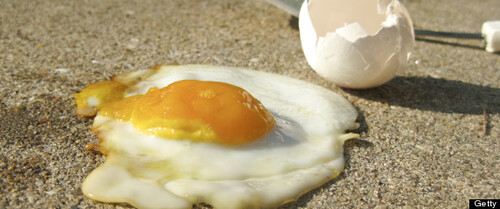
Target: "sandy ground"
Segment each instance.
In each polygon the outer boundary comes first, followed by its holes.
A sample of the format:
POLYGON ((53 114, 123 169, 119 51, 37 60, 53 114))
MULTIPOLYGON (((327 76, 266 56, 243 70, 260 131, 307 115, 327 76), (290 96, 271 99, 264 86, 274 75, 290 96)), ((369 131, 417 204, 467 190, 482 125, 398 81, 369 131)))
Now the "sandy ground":
MULTIPOLYGON (((359 111, 360 139, 349 141, 345 146, 346 168, 338 178, 306 194, 282 208, 311 208, 424 207, 465 208, 470 198, 500 198, 500 145, 500 55, 484 52, 482 41, 423 37, 419 37, 409 69, 384 86, 368 90, 349 90, 336 87, 314 73, 308 66, 302 53, 296 19, 263 0, 250 1, 240 0, 101 1, 97 0, 67 1, 0 0, 0 208, 120 208, 129 206, 122 204, 102 204, 85 198, 80 190, 81 182, 90 171, 103 162, 103 155, 83 150, 87 144, 97 142, 95 135, 88 130, 93 120, 76 117, 72 94, 80 91, 85 85, 110 78, 113 74, 147 68, 160 63, 205 64, 245 67, 284 75, 312 82, 344 95, 359 111)), ((500 20, 500 0, 405 0, 405 4, 412 15, 416 28, 434 30, 464 32, 478 32, 485 20, 500 20)))

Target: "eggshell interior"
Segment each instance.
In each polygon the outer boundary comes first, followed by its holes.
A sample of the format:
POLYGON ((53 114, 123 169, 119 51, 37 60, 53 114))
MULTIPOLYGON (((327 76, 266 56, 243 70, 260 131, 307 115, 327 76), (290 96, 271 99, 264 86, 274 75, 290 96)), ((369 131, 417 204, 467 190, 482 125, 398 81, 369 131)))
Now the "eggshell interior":
POLYGON ((381 0, 377 1, 359 0, 348 1, 344 0, 313 0, 304 2, 300 11, 299 24, 303 50, 309 64, 318 74, 340 86, 352 88, 368 88, 381 85, 394 77, 397 71, 407 68, 407 60, 414 45, 414 37, 412 23, 407 11, 398 1, 381 0))

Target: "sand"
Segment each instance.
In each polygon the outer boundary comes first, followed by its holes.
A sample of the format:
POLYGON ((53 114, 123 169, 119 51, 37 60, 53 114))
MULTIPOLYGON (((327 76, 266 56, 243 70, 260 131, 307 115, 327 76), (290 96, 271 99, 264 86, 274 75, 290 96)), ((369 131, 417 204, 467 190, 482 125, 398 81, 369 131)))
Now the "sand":
MULTIPOLYGON (((142 69, 161 63, 206 64, 243 67, 285 75, 320 85, 345 96, 359 111, 360 139, 348 141, 345 146, 346 168, 339 177, 287 204, 282 208, 343 208, 394 207, 465 208, 470 198, 500 198, 500 145, 500 54, 485 53, 483 41, 429 37, 419 37, 407 71, 399 72, 397 77, 385 85, 369 90, 350 90, 337 87, 319 76, 308 66, 302 53, 296 19, 263 0, 250 1, 238 0, 103 1, 98 0, 64 1, 0 0, 0 208, 128 208, 127 204, 104 204, 85 198, 80 189, 82 181, 88 173, 103 162, 104 156, 84 149, 88 144, 97 142, 96 136, 88 130, 93 120, 76 117, 72 94, 79 92, 86 84, 108 79, 114 74, 142 69)), ((482 22, 489 20, 500 20, 500 0, 437 0, 433 1, 407 0, 402 2, 407 6, 417 29, 464 32, 479 32, 482 22)))

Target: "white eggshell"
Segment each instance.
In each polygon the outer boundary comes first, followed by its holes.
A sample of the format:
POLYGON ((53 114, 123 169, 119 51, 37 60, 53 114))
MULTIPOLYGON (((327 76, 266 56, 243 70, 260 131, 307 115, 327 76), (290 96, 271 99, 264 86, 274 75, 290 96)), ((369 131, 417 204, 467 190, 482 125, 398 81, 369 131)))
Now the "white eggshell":
POLYGON ((486 51, 493 53, 498 52, 500 51, 500 21, 488 21, 482 24, 482 35, 484 36, 487 43, 486 47, 486 51))
POLYGON ((407 11, 397 0, 355 0, 351 1, 343 0, 312 0, 304 2, 301 8, 299 18, 299 24, 302 47, 308 63, 318 74, 342 87, 355 88, 369 88, 379 86, 392 79, 398 70, 407 69, 407 61, 414 44, 413 26, 407 11))

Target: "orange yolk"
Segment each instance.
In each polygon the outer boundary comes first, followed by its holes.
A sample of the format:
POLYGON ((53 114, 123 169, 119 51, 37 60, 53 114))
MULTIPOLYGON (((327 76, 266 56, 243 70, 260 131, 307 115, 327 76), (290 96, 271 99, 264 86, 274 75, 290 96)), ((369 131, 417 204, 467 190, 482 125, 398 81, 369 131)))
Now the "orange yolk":
POLYGON ((138 95, 110 102, 103 105, 100 110, 100 115, 130 122, 138 129, 147 134, 174 139, 186 139, 203 142, 210 142, 228 145, 237 145, 254 141, 268 133, 274 126, 275 122, 273 117, 259 101, 242 88, 222 82, 187 80, 182 80, 160 89, 153 87, 144 95, 138 95))
POLYGON ((105 104, 113 101, 120 100, 124 97, 125 92, 124 92, 127 86, 123 84, 116 81, 102 81, 89 85, 82 90, 82 92, 74 94, 77 106, 77 113, 82 116, 91 116, 95 115, 97 110, 105 104))

